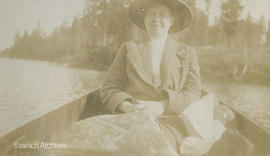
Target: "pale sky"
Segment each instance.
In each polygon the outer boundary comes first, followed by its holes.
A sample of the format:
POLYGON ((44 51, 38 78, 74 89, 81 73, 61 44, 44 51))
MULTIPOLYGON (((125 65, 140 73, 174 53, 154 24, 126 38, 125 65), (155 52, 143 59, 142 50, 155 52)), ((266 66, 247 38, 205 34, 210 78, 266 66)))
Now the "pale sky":
MULTIPOLYGON (((35 28, 38 21, 40 19, 41 27, 45 34, 50 34, 55 28, 60 26, 64 22, 71 23, 72 19, 76 16, 82 15, 84 7, 84 0, 0 0, 0 50, 4 49, 11 46, 16 32, 19 31, 23 33, 25 29, 30 33, 35 28)), ((267 19, 270 19, 270 0, 240 0, 246 7, 245 12, 250 11, 252 15, 255 19, 263 14, 267 19)), ((212 0, 212 6, 210 11, 212 15, 219 15, 220 13, 219 7, 221 0, 212 0)), ((201 2, 204 0, 198 0, 200 6, 203 8, 204 4, 199 2, 201 2)))
POLYGON ((71 23, 75 16, 82 15, 84 7, 84 0, 0 0, 0 51, 12 45, 15 34, 18 30, 22 34, 26 28, 30 34, 32 29, 36 28, 37 23, 40 18, 41 29, 47 34, 50 34, 55 28, 60 26, 64 22, 71 23))
MULTIPOLYGON (((265 16, 265 19, 268 20, 270 19, 270 0, 239 0, 244 7, 243 15, 242 15, 244 19, 247 16, 248 12, 249 12, 254 20, 255 21, 257 21, 258 20, 260 16, 265 16)), ((219 16, 221 13, 220 7, 222 2, 227 0, 211 0, 211 4, 209 12, 210 12, 210 16, 214 17, 215 16, 219 16)), ((206 6, 204 2, 204 0, 197 0, 198 2, 198 7, 203 9, 204 10, 206 6)), ((210 23, 212 23, 214 19, 215 18, 210 18, 210 23)))

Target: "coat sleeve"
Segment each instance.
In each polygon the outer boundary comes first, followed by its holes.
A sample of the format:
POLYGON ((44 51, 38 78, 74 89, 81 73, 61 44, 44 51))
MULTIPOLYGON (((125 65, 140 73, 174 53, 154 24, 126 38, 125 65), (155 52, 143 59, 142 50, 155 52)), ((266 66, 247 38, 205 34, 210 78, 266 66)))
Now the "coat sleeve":
POLYGON ((198 62, 196 51, 192 48, 189 53, 189 58, 187 65, 187 75, 186 79, 184 83, 183 89, 179 90, 165 89, 167 93, 169 101, 168 104, 165 114, 173 114, 178 115, 176 114, 181 114, 186 107, 190 104, 195 101, 199 99, 201 95, 201 87, 200 72, 200 68, 198 62))
POLYGON ((122 102, 126 100, 133 100, 133 99, 130 95, 125 92, 124 91, 125 85, 127 81, 126 68, 126 54, 127 52, 125 44, 123 44, 117 54, 106 77, 100 90, 100 95, 101 101, 106 110, 110 112, 115 113, 117 106, 122 102))

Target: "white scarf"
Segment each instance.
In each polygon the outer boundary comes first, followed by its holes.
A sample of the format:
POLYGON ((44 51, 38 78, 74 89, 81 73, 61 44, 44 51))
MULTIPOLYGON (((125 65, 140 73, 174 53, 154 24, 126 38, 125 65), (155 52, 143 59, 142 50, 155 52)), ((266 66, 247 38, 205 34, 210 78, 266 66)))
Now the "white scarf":
POLYGON ((166 38, 160 38, 156 39, 152 39, 150 42, 150 53, 152 65, 152 67, 154 75, 154 81, 156 82, 160 80, 160 66, 163 53, 166 41, 166 38))

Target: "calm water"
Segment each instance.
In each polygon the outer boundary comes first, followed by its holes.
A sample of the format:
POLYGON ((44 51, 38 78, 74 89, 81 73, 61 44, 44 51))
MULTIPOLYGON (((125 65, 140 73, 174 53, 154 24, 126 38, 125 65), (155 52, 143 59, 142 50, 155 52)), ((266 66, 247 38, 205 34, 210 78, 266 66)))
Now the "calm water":
POLYGON ((102 74, 94 71, 73 69, 69 69, 63 66, 57 65, 52 63, 36 61, 16 60, 0 58, 0 130, 0 135, 9 131, 47 112, 56 107, 58 107, 79 97, 87 93, 92 89, 100 85, 102 80, 102 74))
MULTIPOLYGON (((5 133, 28 122, 37 117, 53 109, 73 100, 78 97, 87 93, 92 89, 100 85, 102 80, 103 74, 98 72, 86 70, 70 69, 56 64, 45 62, 36 61, 16 60, 0 58, 0 135, 5 133)), ((204 87, 218 95, 220 99, 237 107, 243 112, 259 122, 267 128, 270 129, 270 86, 256 86, 240 84, 231 84, 228 82, 203 81, 204 87)))

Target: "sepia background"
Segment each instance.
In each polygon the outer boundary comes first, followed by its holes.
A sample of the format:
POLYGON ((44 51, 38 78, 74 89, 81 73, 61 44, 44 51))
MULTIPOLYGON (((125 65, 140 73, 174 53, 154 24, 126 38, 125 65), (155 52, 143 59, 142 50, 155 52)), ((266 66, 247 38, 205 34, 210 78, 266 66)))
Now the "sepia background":
MULTIPOLYGON (((30 120, 30 116, 55 105, 56 101, 60 103, 71 100, 80 94, 84 93, 95 84, 99 84, 103 76, 98 76, 98 72, 104 73, 108 70, 119 47, 124 41, 142 39, 145 34, 131 23, 128 16, 128 6, 132 0, 57 0, 57 2, 53 0, 0 0, 0 75, 0 127, 7 125, 13 126, 20 123, 18 120, 30 120)), ((187 0, 192 8, 194 17, 192 25, 186 30, 173 36, 178 40, 196 48, 199 58, 203 86, 205 90, 216 93, 221 100, 228 104, 233 106, 243 113, 255 120, 270 131, 270 0, 187 0)), ((5 131, 4 127, 0 133, 5 131)))

